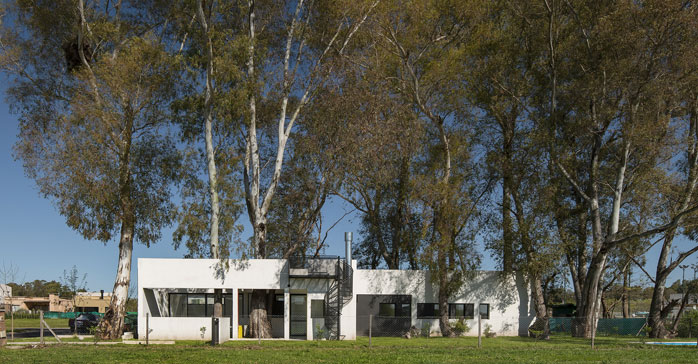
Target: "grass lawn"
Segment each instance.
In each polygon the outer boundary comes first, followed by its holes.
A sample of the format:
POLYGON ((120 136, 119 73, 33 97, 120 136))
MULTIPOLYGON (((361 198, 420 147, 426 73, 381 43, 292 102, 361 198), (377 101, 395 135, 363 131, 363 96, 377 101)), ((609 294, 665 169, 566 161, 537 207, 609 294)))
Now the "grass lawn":
POLYGON ((368 338, 360 338, 356 341, 335 342, 331 341, 310 342, 298 341, 263 341, 260 346, 254 341, 229 342, 219 347, 211 347, 201 342, 179 342, 174 345, 154 345, 147 347, 140 345, 115 345, 95 346, 61 345, 42 348, 8 349, 0 350, 0 363, 224 363, 350 363, 397 363, 401 364, 420 363, 554 363, 562 362, 571 363, 698 363, 698 349, 694 347, 662 347, 637 344, 638 338, 598 338, 596 350, 590 349, 588 341, 564 337, 555 337, 549 341, 536 341, 525 338, 505 338, 483 339, 483 349, 477 349, 477 338, 446 339, 440 338, 422 338, 409 340, 398 338, 374 338, 372 348, 368 348, 368 338))
MULTIPOLYGON (((14 319, 14 329, 23 328, 40 328, 38 317, 37 319, 14 319)), ((57 328, 69 328, 68 319, 45 319, 46 322, 52 329, 57 328)), ((10 332, 11 324, 10 318, 6 318, 6 329, 10 332)))

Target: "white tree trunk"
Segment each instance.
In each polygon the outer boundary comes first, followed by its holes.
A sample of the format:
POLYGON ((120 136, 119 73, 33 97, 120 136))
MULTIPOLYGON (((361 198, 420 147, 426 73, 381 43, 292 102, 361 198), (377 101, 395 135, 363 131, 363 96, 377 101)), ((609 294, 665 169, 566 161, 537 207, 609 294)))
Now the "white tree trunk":
POLYGON ((203 9, 202 0, 197 0, 197 14, 204 33, 206 38, 206 52, 207 56, 206 71, 205 100, 205 138, 209 183, 209 188, 211 204, 210 231, 210 249, 211 257, 218 260, 220 256, 219 237, 219 198, 217 188, 217 172, 215 160, 215 155, 212 132, 213 112, 212 100, 213 88, 212 80, 213 76, 213 48, 211 39, 209 26, 203 9))
POLYGON ((116 339, 120 338, 123 332, 124 319, 130 281, 132 259, 133 247, 133 224, 126 222, 122 224, 121 236, 119 246, 119 255, 117 272, 110 304, 104 317, 99 326, 99 335, 105 339, 116 339))

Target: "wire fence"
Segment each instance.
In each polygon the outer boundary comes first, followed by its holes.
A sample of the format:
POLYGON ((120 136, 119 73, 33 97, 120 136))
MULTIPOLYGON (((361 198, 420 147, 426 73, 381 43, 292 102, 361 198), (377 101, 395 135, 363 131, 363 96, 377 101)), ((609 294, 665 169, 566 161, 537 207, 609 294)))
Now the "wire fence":
MULTIPOLYGON (((647 322, 645 318, 620 318, 608 319, 602 318, 597 320, 596 329, 596 336, 642 336, 647 334, 645 328, 647 322)), ((576 324, 575 318, 550 318, 549 325, 551 334, 572 335, 576 324)))
MULTIPOLYGON (((356 317, 356 336, 381 337, 403 337, 408 338, 441 336, 441 329, 438 317, 421 317, 413 321, 410 316, 360 315, 356 317)), ((463 317, 449 319, 449 325, 452 332, 455 336, 467 334, 476 335, 478 330, 477 323, 477 318, 467 318, 463 317)), ((483 318, 481 327, 482 335, 488 335, 493 336, 493 332, 491 327, 487 320, 483 318)))

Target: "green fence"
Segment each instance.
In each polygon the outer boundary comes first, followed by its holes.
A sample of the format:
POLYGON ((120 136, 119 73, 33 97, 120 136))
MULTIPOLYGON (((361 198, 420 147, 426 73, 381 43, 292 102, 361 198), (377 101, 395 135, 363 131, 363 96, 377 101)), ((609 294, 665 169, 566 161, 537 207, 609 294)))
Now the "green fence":
MULTIPOLYGON (((599 319, 598 321, 596 335, 601 336, 625 335, 640 336, 646 335, 643 329, 646 323, 646 318, 616 318, 614 319, 599 319)), ((549 322, 551 333, 566 334, 571 334, 572 330, 573 318, 551 318, 549 322)))

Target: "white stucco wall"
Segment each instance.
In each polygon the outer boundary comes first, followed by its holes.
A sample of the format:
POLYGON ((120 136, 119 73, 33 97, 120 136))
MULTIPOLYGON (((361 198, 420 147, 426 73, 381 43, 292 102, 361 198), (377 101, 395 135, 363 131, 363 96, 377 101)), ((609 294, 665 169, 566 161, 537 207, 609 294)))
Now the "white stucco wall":
POLYGON ((138 262, 139 286, 145 288, 203 288, 207 289, 226 288, 251 289, 273 289, 286 288, 288 281, 288 272, 286 268, 287 261, 279 259, 243 260, 230 260, 230 269, 222 274, 218 274, 218 259, 160 259, 140 258, 138 262))
MULTIPOLYGON (((480 303, 490 303, 490 318, 482 323, 484 331, 485 325, 491 325, 491 330, 502 336, 515 336, 524 334, 533 317, 531 305, 529 301, 529 289, 522 277, 505 279, 501 278, 500 272, 488 271, 479 271, 473 277, 467 280, 458 293, 451 297, 448 303, 474 303, 476 314, 480 303)), ((412 295, 412 325, 420 329, 426 324, 430 324, 432 334, 440 334, 438 319, 417 319, 417 303, 438 303, 437 290, 432 283, 429 272, 425 271, 403 270, 356 270, 354 291, 355 295, 412 295)), ((477 318, 465 321, 471 329, 466 335, 477 336, 477 318)))

